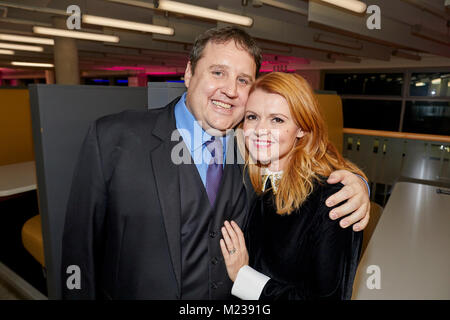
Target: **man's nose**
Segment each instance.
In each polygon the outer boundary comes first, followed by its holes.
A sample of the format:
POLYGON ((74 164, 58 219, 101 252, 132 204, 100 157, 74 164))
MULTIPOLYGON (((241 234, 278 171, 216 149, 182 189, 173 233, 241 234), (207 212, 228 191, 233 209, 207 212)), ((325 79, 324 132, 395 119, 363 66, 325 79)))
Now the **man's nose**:
POLYGON ((236 81, 229 79, 225 84, 223 91, 229 98, 236 98, 237 96, 237 86, 236 81))

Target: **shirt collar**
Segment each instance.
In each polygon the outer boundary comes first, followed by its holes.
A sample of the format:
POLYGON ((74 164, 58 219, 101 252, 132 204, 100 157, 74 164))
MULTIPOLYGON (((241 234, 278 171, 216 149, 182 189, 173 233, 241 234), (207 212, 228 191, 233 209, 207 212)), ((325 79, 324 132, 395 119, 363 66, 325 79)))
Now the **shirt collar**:
POLYGON ((276 194, 278 190, 278 185, 280 180, 281 180, 283 174, 283 170, 274 172, 267 168, 262 168, 261 173, 263 177, 262 192, 266 191, 266 188, 267 180, 270 179, 271 185, 273 189, 273 193, 276 194))
MULTIPOLYGON (((183 139, 186 145, 192 154, 196 150, 203 147, 204 143, 210 140, 213 137, 207 133, 199 124, 196 120, 194 116, 187 107, 185 102, 186 100, 186 91, 181 97, 177 104, 176 104, 174 112, 175 112, 176 125, 177 129, 182 129, 188 131, 190 135, 191 139, 183 139)), ((224 147, 224 153, 226 149, 226 143, 229 137, 230 136, 222 136, 220 138, 224 147)))
POLYGON ((277 175, 281 175, 283 174, 283 170, 277 171, 271 171, 269 168, 265 167, 261 170, 262 175, 270 175, 272 174, 277 175))

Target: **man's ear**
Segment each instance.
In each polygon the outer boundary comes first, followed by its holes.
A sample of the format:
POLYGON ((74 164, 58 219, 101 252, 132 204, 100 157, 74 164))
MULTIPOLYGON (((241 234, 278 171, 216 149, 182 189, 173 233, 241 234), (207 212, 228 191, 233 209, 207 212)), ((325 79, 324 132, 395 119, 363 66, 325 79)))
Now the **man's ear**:
POLYGON ((184 79, 186 88, 189 88, 190 81, 192 76, 192 69, 191 62, 189 61, 186 67, 185 72, 184 79))
POLYGON ((298 129, 297 134, 297 138, 301 138, 306 134, 302 129, 298 129))

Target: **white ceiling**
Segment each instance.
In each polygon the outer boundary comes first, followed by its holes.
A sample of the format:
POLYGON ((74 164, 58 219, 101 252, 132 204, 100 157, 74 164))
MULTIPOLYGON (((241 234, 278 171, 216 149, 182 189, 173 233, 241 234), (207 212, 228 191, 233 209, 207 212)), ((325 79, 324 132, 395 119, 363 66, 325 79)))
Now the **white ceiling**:
MULTIPOLYGON (((325 4, 316 0, 269 0, 261 7, 252 7, 252 0, 180 0, 178 1, 245 15, 254 18, 253 26, 245 29, 257 39, 264 52, 263 69, 283 68, 290 69, 388 68, 399 67, 450 67, 450 9, 445 7, 444 0, 365 0, 366 4, 379 6, 381 10, 381 30, 369 30, 366 26, 368 14, 358 15, 325 4), (351 48, 314 41, 318 36, 354 42, 360 48, 351 48), (411 27, 419 24, 434 40, 412 35, 411 27), (393 56, 395 50, 421 56, 419 61, 393 56), (274 7, 269 2, 290 5, 305 13, 297 13, 274 7), (339 61, 339 57, 349 57, 359 62, 339 61), (249 3, 243 7, 243 2, 249 3)), ((136 70, 119 71, 123 73, 156 72, 183 72, 190 46, 197 34, 212 27, 225 25, 221 23, 111 2, 107 0, 14 0, 15 4, 65 10, 70 5, 79 5, 82 13, 133 21, 175 27, 175 36, 167 36, 87 25, 82 25, 82 31, 94 31, 118 35, 121 42, 113 44, 77 40, 81 70, 87 74, 99 69, 107 70, 112 68, 129 67, 136 70)), ((52 24, 52 14, 13 8, 4 9, 0 0, 0 33, 10 33, 32 35, 32 25, 52 24)), ((16 52, 15 60, 43 62, 53 62, 53 46, 45 46, 45 51, 41 53, 16 52)), ((8 67, 11 56, 0 56, 0 67, 8 67)))

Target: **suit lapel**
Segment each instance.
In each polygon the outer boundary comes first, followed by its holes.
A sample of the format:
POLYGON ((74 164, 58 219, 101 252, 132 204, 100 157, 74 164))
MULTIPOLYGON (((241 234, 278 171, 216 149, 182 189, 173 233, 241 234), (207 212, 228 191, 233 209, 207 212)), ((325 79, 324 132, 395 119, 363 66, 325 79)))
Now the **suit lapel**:
POLYGON ((171 258, 178 287, 179 295, 181 291, 181 239, 180 218, 181 210, 180 206, 179 177, 178 171, 180 167, 172 162, 171 157, 171 151, 178 142, 170 140, 173 130, 176 130, 174 115, 174 107, 177 101, 173 101, 166 109, 168 110, 159 115, 152 134, 160 139, 160 143, 156 143, 151 147, 150 156, 158 195, 164 222, 171 258))

